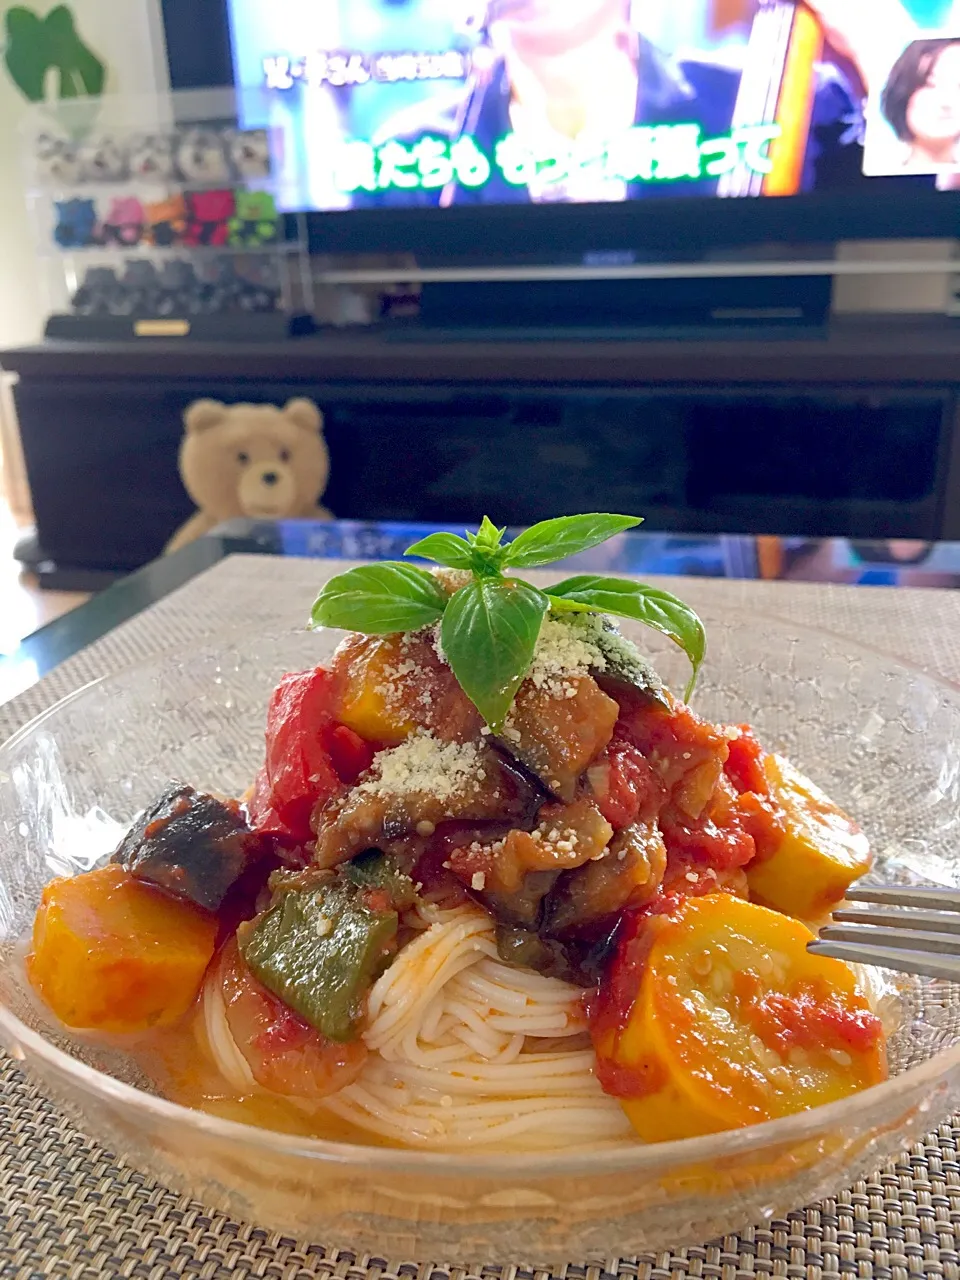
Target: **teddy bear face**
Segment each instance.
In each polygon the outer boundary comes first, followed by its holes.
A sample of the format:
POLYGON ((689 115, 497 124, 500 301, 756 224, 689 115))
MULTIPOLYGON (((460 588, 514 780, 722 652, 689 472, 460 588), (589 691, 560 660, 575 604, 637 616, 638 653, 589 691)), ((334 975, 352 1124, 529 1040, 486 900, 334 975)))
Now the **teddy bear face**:
POLYGON ((308 515, 313 511, 325 487, 329 470, 328 454, 321 434, 322 420, 315 406, 304 400, 291 400, 283 410, 271 405, 236 404, 229 407, 213 401, 198 401, 185 414, 187 430, 181 449, 181 472, 186 488, 199 508, 218 522, 230 518, 274 519, 308 515))
POLYGON ((226 136, 228 154, 234 170, 239 178, 246 180, 269 177, 271 167, 268 137, 266 129, 243 130, 229 130, 226 136))

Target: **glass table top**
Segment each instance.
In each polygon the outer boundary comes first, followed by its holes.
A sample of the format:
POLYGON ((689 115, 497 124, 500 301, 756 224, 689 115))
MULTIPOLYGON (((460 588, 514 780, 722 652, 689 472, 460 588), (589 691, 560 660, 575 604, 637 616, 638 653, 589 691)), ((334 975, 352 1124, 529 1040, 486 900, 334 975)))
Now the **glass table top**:
MULTIPOLYGON (((240 553, 331 559, 400 559, 408 546, 429 532, 440 529, 462 533, 462 526, 380 522, 295 520, 272 522, 238 520, 229 522, 176 554, 158 559, 94 596, 90 601, 27 637, 13 653, 0 660, 0 702, 21 691, 73 654, 229 555, 240 553)), ((900 540, 863 542, 846 539, 734 535, 694 535, 639 530, 622 534, 600 547, 564 562, 564 572, 590 571, 627 575, 656 575, 822 582, 881 587, 960 588, 960 544, 900 540)))

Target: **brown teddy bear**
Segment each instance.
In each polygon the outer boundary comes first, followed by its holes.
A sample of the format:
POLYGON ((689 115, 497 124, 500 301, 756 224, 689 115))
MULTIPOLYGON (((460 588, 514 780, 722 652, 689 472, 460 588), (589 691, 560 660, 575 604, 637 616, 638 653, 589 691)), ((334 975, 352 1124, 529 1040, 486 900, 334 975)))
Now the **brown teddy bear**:
POLYGON ((329 476, 329 454, 322 434, 323 418, 315 403, 303 398, 290 399, 282 409, 272 405, 239 403, 230 405, 204 398, 189 405, 184 414, 185 433, 180 450, 180 472, 185 487, 199 509, 172 538, 165 551, 173 552, 206 533, 222 521, 232 518, 276 519, 298 517, 332 519, 331 513, 319 504, 329 476))

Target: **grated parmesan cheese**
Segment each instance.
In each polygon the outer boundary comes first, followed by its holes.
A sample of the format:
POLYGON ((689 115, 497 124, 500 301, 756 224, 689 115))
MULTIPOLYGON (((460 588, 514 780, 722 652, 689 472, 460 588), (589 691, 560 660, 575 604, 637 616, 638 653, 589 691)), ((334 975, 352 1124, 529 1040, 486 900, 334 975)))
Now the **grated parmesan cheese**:
POLYGON ((604 671, 607 665, 604 655, 596 641, 594 628, 590 615, 570 615, 560 618, 548 616, 543 619, 532 664, 526 678, 538 689, 545 689, 552 697, 571 698, 577 693, 575 687, 569 682, 571 678, 586 675, 590 670, 604 671))
POLYGON ((475 787, 480 771, 481 754, 476 743, 459 744, 442 742, 429 733, 418 732, 398 746, 380 752, 374 759, 372 767, 373 777, 354 789, 360 794, 393 796, 425 793, 442 802, 462 794, 465 789, 475 787))
POLYGON ((433 627, 428 629, 426 633, 430 642, 439 661, 445 665, 448 665, 445 653, 442 646, 441 633, 441 624, 437 623, 433 627))

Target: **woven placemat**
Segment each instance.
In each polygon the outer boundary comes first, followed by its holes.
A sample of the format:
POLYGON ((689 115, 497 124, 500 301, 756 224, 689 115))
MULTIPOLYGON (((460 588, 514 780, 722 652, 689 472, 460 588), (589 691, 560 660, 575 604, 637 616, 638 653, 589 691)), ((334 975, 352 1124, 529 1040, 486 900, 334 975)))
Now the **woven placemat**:
MULTIPOLYGON (((92 1280, 115 1276, 159 1280, 179 1275, 206 1280, 261 1278, 339 1277, 343 1280, 468 1280, 472 1273, 438 1263, 420 1266, 287 1239, 229 1219, 176 1194, 122 1164, 60 1117, 8 1059, 0 1059, 0 1277, 16 1280, 47 1276, 92 1280)), ((610 1257, 603 1266, 567 1266, 559 1273, 571 1280, 693 1280, 737 1280, 741 1277, 789 1277, 796 1280, 841 1276, 894 1280, 915 1276, 960 1280, 960 1117, 874 1176, 820 1204, 707 1245, 636 1258, 610 1257)), ((0 740, 57 700, 91 680, 164 653, 211 643, 237 624, 298 625, 311 591, 345 564, 238 555, 223 562, 68 661, 25 693, 0 707, 0 740)), ((684 579, 681 592, 696 608, 760 612, 823 628, 903 659, 960 686, 960 595, 938 592, 684 579)), ((551 1273, 526 1270, 504 1261, 503 1267, 484 1267, 475 1280, 550 1280, 551 1273)))

